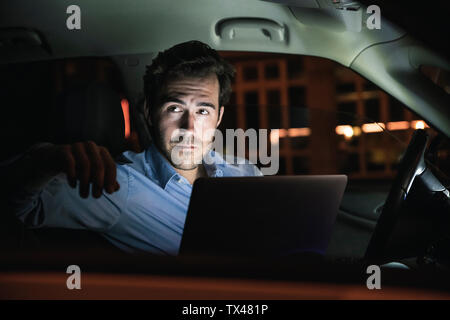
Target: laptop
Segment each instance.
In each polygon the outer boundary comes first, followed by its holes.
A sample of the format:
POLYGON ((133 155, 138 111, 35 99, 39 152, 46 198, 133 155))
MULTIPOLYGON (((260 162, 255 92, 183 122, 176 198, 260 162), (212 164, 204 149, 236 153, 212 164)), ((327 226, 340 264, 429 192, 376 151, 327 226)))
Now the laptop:
POLYGON ((254 257, 267 257, 295 255, 301 253, 310 253, 324 255, 327 249, 338 210, 347 182, 347 175, 309 175, 303 176, 239 177, 205 178, 197 179, 194 184, 187 215, 179 253, 180 255, 254 257))

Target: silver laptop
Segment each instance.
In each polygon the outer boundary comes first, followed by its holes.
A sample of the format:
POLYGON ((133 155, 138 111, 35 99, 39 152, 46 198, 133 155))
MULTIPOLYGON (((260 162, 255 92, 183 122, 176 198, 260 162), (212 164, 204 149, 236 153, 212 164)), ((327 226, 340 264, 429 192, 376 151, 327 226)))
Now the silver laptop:
POLYGON ((347 182, 347 175, 309 175, 305 176, 242 177, 202 178, 195 181, 193 188, 180 249, 180 255, 194 255, 252 257, 287 256, 302 253, 313 253, 324 255, 327 249, 338 210, 347 182))

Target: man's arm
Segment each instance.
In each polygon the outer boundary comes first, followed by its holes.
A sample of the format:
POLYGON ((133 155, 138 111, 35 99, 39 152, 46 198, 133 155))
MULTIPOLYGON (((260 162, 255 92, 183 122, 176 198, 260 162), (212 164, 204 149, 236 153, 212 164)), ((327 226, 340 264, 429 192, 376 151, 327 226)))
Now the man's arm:
POLYGON ((58 208, 58 201, 68 201, 69 195, 73 198, 76 193, 76 187, 78 183, 79 195, 77 201, 81 202, 82 198, 87 198, 91 189, 93 198, 99 198, 104 190, 110 194, 118 190, 120 186, 116 180, 116 166, 108 151, 92 142, 76 143, 72 145, 54 145, 47 143, 35 145, 21 156, 1 165, 1 174, 4 193, 9 211, 13 211, 16 215, 29 225, 38 225, 43 215, 44 206, 43 198, 47 199, 47 204, 56 201, 53 206, 58 208), (59 189, 66 189, 65 194, 61 194, 59 189), (48 190, 44 194, 44 189, 48 186, 48 190), (66 179, 61 178, 65 175, 66 179))

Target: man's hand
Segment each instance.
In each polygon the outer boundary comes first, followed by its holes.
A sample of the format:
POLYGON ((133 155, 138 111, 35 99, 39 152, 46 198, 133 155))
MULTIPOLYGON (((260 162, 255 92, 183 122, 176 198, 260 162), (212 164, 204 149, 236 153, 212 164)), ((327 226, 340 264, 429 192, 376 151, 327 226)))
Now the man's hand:
POLYGON ((66 173, 69 184, 73 189, 79 181, 79 193, 82 198, 87 198, 89 195, 89 187, 92 183, 92 196, 98 199, 102 194, 103 189, 110 194, 118 190, 120 186, 116 180, 116 165, 108 150, 104 147, 96 145, 93 141, 81 142, 68 145, 54 145, 46 147, 36 151, 35 158, 38 162, 38 166, 53 176, 62 172, 66 173))

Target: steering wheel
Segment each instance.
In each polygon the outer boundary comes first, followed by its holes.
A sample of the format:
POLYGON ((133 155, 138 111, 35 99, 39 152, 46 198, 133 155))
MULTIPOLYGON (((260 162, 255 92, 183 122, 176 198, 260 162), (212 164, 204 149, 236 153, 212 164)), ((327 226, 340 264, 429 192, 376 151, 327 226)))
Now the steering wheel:
POLYGON ((371 239, 365 254, 365 260, 370 263, 376 263, 385 262, 386 256, 387 246, 400 215, 401 209, 404 203, 412 185, 416 177, 424 173, 427 167, 424 158, 425 150, 427 145, 428 137, 427 133, 423 130, 416 130, 400 163, 398 173, 392 185, 371 239))

